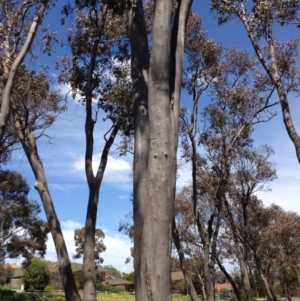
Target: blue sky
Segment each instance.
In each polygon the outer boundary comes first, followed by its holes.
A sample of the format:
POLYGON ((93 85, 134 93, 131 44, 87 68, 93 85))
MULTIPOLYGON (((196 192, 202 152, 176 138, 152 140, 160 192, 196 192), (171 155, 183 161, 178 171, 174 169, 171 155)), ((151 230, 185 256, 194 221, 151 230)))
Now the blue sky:
MULTIPOLYGON (((75 248, 73 238, 74 229, 82 227, 85 219, 88 190, 85 178, 84 165, 85 140, 84 131, 85 110, 83 106, 75 101, 71 100, 68 103, 68 109, 46 133, 54 138, 50 141, 44 137, 38 141, 39 152, 43 161, 51 193, 57 213, 61 223, 71 258, 75 248)), ((112 265, 124 272, 132 271, 132 264, 125 264, 125 259, 129 256, 131 244, 129 238, 117 232, 119 223, 132 209, 130 199, 132 188, 132 156, 121 157, 115 152, 109 159, 100 194, 97 225, 105 231, 106 237, 104 241, 107 247, 107 251, 103 253, 104 263, 112 265)), ((288 137, 283 124, 280 110, 277 106, 278 116, 269 122, 257 126, 254 134, 257 145, 262 144, 268 144, 274 148, 275 154, 271 159, 275 162, 278 172, 278 178, 271 183, 272 191, 259 194, 266 204, 276 203, 286 210, 297 211, 300 215, 300 204, 299 200, 300 190, 300 172, 293 145, 288 137)), ((203 27, 207 32, 208 36, 227 47, 235 46, 241 49, 251 49, 241 23, 236 20, 220 27, 217 26, 217 20, 214 15, 209 12, 209 1, 194 1, 193 9, 203 17, 203 27)), ((33 187, 34 183, 34 178, 26 158, 21 150, 14 153, 12 160, 6 168, 18 170, 27 180, 31 188, 30 197, 39 201, 39 197, 33 187)), ((103 145, 103 135, 110 126, 99 119, 95 131, 95 162, 97 167, 103 145)), ((60 25, 61 2, 49 11, 44 21, 44 25, 48 25, 51 30, 60 31, 65 30, 60 25)), ((51 72, 55 74, 53 63, 57 56, 68 53, 68 47, 56 46, 56 52, 50 57, 43 57, 43 64, 48 64, 51 72)), ((300 111, 297 97, 290 99, 294 120, 296 127, 300 132, 300 111)), ((190 171, 189 166, 183 166, 178 182, 179 188, 190 180, 190 171)), ((296 29, 290 30, 280 27, 279 32, 281 38, 287 39, 300 34, 296 29)), ((48 243, 47 259, 55 260, 56 256, 51 236, 48 243)), ((189 98, 184 92, 182 101, 188 104, 189 98)), ((65 87, 60 87, 62 91, 66 91, 65 87)), ((44 212, 40 217, 45 218, 44 212)))

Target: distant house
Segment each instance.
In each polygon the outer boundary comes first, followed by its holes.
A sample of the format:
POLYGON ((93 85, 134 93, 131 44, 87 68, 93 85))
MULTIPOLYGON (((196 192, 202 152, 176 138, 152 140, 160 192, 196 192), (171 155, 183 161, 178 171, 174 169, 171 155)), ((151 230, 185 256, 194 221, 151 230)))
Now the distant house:
POLYGON ((10 279, 10 287, 13 289, 21 289, 21 285, 23 284, 23 272, 22 267, 12 267, 12 275, 10 279))
POLYGON ((176 272, 171 272, 171 280, 174 281, 179 281, 184 280, 184 276, 182 271, 174 271, 176 272))
POLYGON ((221 290, 225 290, 229 292, 229 293, 233 291, 232 285, 228 282, 224 282, 226 283, 216 283, 215 286, 215 291, 216 289, 219 293, 220 291, 221 290))
POLYGON ((127 291, 129 286, 129 285, 133 284, 129 281, 120 279, 110 279, 112 280, 107 280, 106 283, 107 285, 118 288, 121 288, 127 291))

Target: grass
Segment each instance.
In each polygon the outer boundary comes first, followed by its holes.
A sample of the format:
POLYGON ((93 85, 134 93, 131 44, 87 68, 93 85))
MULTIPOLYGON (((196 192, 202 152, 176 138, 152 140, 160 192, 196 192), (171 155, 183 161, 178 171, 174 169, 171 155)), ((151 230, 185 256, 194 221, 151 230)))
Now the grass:
MULTIPOLYGON (((97 297, 97 301, 115 301, 113 300, 120 301, 134 301, 134 295, 122 294, 106 294, 108 295, 102 294, 98 294, 97 297)), ((185 296, 173 295, 172 301, 188 301, 190 300, 189 296, 185 296)))
MULTIPOLYGON (((14 295, 10 296, 1 296, 1 301, 65 301, 64 295, 61 293, 47 292, 43 292, 45 293, 15 293, 14 295)), ((115 294, 111 293, 111 294, 98 293, 97 296, 97 301, 134 301, 134 295, 125 294, 119 293, 121 294, 115 294)), ((185 296, 173 295, 173 301, 188 301, 190 300, 188 296, 185 296)))

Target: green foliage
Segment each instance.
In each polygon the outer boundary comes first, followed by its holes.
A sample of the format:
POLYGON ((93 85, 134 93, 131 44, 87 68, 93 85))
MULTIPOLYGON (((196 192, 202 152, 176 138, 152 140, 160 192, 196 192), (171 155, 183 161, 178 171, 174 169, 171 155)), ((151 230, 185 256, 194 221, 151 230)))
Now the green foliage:
POLYGON ((123 277, 122 278, 122 273, 118 270, 112 266, 110 265, 106 265, 102 267, 105 269, 110 271, 106 272, 106 275, 112 276, 117 279, 122 279, 123 277))
POLYGON ((12 295, 7 295, 1 296, 1 301, 65 301, 65 296, 61 293, 53 293, 48 292, 46 293, 29 293, 31 294, 25 293, 16 293, 12 295))
POLYGON ((47 284, 44 290, 47 291, 54 291, 55 289, 55 287, 53 285, 49 284, 47 284))
POLYGON ((275 294, 280 296, 284 296, 285 295, 285 291, 284 287, 281 283, 277 282, 275 284, 274 282, 273 289, 275 294))
POLYGON ((38 218, 38 214, 40 213, 40 207, 38 203, 34 201, 30 201, 27 197, 29 191, 29 187, 25 179, 18 172, 6 170, 0 170, 0 230, 1 228, 0 237, 0 262, 7 258, 16 258, 20 256, 27 258, 31 257, 36 252, 43 256, 45 252, 48 229, 45 222, 38 218))
POLYGON ((10 287, 8 285, 4 284, 5 285, 0 285, 0 290, 10 290, 10 287))
MULTIPOLYGON (((95 266, 99 265, 103 262, 103 258, 99 255, 106 250, 106 246, 103 242, 104 237, 105 239, 105 235, 104 233, 100 228, 96 228, 95 231, 95 266)), ((84 227, 80 229, 76 229, 74 232, 74 238, 76 250, 76 254, 72 257, 75 259, 78 259, 82 257, 84 252, 85 227, 84 229, 84 227)))
POLYGON ((124 289, 120 288, 114 287, 107 285, 98 284, 96 287, 96 290, 101 292, 105 292, 118 293, 124 292, 124 289))
POLYGON ((44 290, 44 289, 49 282, 50 276, 48 266, 46 262, 36 257, 35 257, 30 260, 24 262, 23 265, 23 273, 24 271, 23 279, 25 287, 25 289, 31 289, 44 290))
MULTIPOLYGON (((54 293, 50 292, 52 293, 18 293, 11 296, 1 296, 1 301, 65 301, 65 296, 61 293, 54 293)), ((135 296, 134 295, 124 294, 126 295, 120 294, 103 294, 103 293, 97 295, 97 301, 134 301, 135 296)), ((190 300, 189 296, 183 296, 173 295, 172 298, 173 301, 186 301, 190 300)))
POLYGON ((134 283, 135 279, 135 273, 133 272, 129 273, 123 273, 123 279, 134 283))
POLYGON ((128 291, 130 291, 130 292, 135 290, 135 284, 134 286, 135 280, 135 274, 136 273, 132 272, 127 274, 125 273, 123 273, 123 279, 131 282, 133 284, 128 285, 128 291))
POLYGON ((107 5, 108 5, 109 8, 112 9, 115 14, 122 15, 126 9, 126 2, 128 1, 122 0, 103 0, 103 3, 107 5))
POLYGON ((174 286, 177 292, 178 291, 180 294, 185 295, 187 294, 187 290, 186 285, 184 280, 180 280, 182 281, 177 282, 174 286))

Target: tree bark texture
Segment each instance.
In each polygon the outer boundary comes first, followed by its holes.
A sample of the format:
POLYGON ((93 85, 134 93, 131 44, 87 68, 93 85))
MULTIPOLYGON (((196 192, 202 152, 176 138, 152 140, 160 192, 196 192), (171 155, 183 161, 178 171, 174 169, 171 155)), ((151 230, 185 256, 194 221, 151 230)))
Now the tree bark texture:
POLYGON ((15 111, 14 113, 15 123, 19 138, 25 153, 36 179, 35 188, 38 192, 42 201, 46 215, 48 224, 54 243, 56 250, 58 260, 60 276, 61 276, 62 284, 67 301, 80 301, 81 298, 77 290, 65 242, 58 218, 56 214, 55 210, 48 186, 42 162, 39 156, 35 139, 23 119, 15 111))
POLYGON ((277 301, 277 298, 272 289, 271 284, 270 286, 269 282, 267 278, 262 271, 260 271, 260 275, 263 281, 265 288, 268 299, 268 300, 273 301, 277 301))
POLYGON ((247 300, 249 301, 253 301, 253 293, 251 287, 250 281, 249 279, 249 275, 246 264, 246 260, 245 260, 241 250, 239 246, 237 246, 238 257, 239 261, 241 274, 244 288, 246 293, 247 300))
POLYGON ((180 263, 180 266, 183 273, 188 290, 189 295, 190 295, 192 301, 199 301, 197 293, 195 289, 191 278, 186 266, 185 261, 184 253, 182 249, 182 248, 178 231, 176 227, 176 222, 174 216, 173 218, 173 241, 175 245, 178 255, 180 263))
MULTIPOLYGON (((44 13, 48 4, 49 0, 42 0, 39 8, 33 21, 26 39, 19 53, 16 57, 9 69, 9 73, 5 76, 7 76, 5 83, 5 86, 3 91, 1 107, 0 116, 0 142, 2 141, 7 121, 9 114, 9 110, 11 93, 13 88, 15 77, 17 73, 19 67, 22 63, 31 46, 36 34, 39 25, 43 19, 44 13)), ((6 57, 10 59, 9 56, 6 57)))
POLYGON ((109 151, 114 141, 120 127, 119 123, 114 124, 111 131, 109 139, 105 143, 96 176, 94 174, 92 165, 93 159, 94 141, 93 136, 94 126, 95 122, 92 117, 92 78, 95 67, 95 62, 97 55, 97 50, 99 43, 98 39, 94 41, 87 77, 87 81, 85 94, 86 98, 86 117, 85 128, 86 142, 85 167, 86 177, 89 189, 89 194, 86 217, 85 226, 84 257, 83 255, 83 277, 84 281, 83 286, 83 301, 96 301, 97 297, 96 293, 95 276, 95 234, 98 206, 100 189, 107 163, 109 151))
POLYGON ((216 256, 216 260, 218 265, 220 269, 224 274, 232 286, 234 293, 235 294, 238 301, 242 301, 242 297, 238 288, 236 284, 230 275, 222 264, 218 257, 219 256, 216 256))
POLYGON ((182 73, 184 36, 186 20, 192 1, 179 1, 178 19, 174 19, 174 25, 172 30, 172 0, 156 0, 154 4, 151 64, 143 11, 142 0, 130 1, 128 13, 130 36, 132 53, 131 55, 135 128, 134 175, 134 255, 136 300, 145 301, 171 301, 171 283, 170 260, 173 210, 175 195, 176 171, 176 159, 178 132, 178 115, 182 73), (171 35, 176 42, 176 46, 171 47, 171 35), (170 66, 175 62, 174 71, 170 66))
MULTIPOLYGON (((85 227, 84 260, 83 258, 83 273, 84 280, 83 301, 94 301, 97 299, 95 281, 95 233, 97 214, 98 205, 100 188, 106 167, 108 158, 109 151, 114 141, 116 136, 119 129, 119 124, 116 124, 113 128, 109 138, 106 142, 103 150, 96 176, 93 175, 93 171, 87 168, 87 175, 89 187, 89 195, 86 218, 85 227)), ((88 144, 89 148, 93 147, 90 141, 88 144)), ((90 163, 92 166, 92 153, 90 159, 90 163)))

